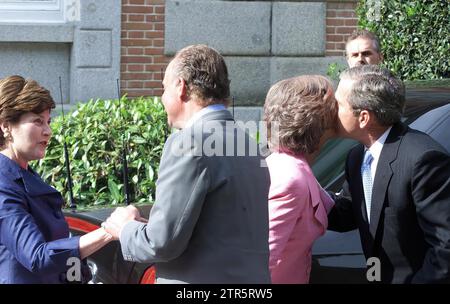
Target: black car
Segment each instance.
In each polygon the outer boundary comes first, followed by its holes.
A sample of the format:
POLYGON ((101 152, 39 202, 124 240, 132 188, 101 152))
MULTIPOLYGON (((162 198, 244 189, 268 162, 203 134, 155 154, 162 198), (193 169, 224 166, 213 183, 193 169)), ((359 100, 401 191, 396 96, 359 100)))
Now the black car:
MULTIPOLYGON (((361 246, 358 232, 355 230, 350 232, 340 233, 329 231, 314 243, 313 252, 313 260, 310 283, 366 283, 366 263, 361 246)), ((407 90, 407 101, 403 120, 413 128, 426 132, 450 151, 450 98, 450 88, 407 90)), ((119 242, 112 242, 88 258, 93 276, 92 283, 146 284, 155 282, 155 271, 152 265, 123 261, 119 242)), ((314 165, 313 170, 318 180, 326 190, 337 192, 341 189, 344 178, 343 168, 347 152, 356 144, 355 140, 332 140, 323 148, 314 165)), ((73 235, 83 234, 98 228, 115 208, 84 212, 65 212, 66 219, 73 235)), ((147 205, 140 207, 142 215, 148 215, 152 206, 147 205)))

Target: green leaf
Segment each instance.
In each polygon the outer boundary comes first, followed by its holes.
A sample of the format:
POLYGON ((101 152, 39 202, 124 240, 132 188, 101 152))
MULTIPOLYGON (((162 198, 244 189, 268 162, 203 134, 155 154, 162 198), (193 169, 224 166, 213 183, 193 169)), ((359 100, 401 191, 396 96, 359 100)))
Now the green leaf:
POLYGON ((136 136, 132 138, 133 142, 137 144, 142 144, 146 143, 146 140, 144 138, 137 136, 136 136))
POLYGON ((147 165, 148 175, 148 179, 151 181, 153 181, 154 175, 154 171, 151 165, 147 165))
POLYGON ((108 179, 108 188, 112 196, 113 200, 120 202, 122 198, 121 194, 120 193, 119 189, 117 185, 112 179, 108 179))

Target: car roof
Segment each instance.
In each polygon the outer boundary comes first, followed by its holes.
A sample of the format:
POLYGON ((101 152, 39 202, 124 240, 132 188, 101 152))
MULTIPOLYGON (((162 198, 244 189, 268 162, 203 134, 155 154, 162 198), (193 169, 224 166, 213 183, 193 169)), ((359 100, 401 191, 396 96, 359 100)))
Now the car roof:
MULTIPOLYGON (((450 87, 433 87, 429 88, 407 88, 405 96, 406 102, 404 117, 415 119, 420 115, 434 108, 450 103, 450 87)), ((411 120, 408 120, 407 123, 411 123, 411 120)))
POLYGON ((438 142, 450 153, 450 138, 449 134, 450 126, 450 103, 432 110, 424 114, 418 118, 412 123, 410 125, 411 128, 425 132, 438 142))
POLYGON ((415 102, 413 101, 421 102, 425 101, 434 102, 442 102, 446 103, 450 102, 450 87, 429 87, 427 88, 406 88, 406 100, 410 102, 415 102))

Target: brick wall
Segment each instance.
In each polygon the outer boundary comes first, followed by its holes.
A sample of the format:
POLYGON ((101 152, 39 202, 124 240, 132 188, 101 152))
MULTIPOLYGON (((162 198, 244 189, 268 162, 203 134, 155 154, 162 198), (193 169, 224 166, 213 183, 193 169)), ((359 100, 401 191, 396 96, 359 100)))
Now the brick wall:
POLYGON ((129 97, 144 96, 161 96, 162 92, 161 81, 161 70, 164 71, 170 59, 169 57, 164 56, 164 22, 165 0, 122 0, 121 41, 121 88, 122 94, 127 93, 129 97))
POLYGON ((357 20, 355 10, 357 2, 353 1, 343 2, 327 2, 326 25, 326 56, 345 56, 345 43, 348 37, 357 27, 357 20))
MULTIPOLYGON (((161 78, 161 70, 165 70, 170 57, 164 56, 164 22, 165 0, 122 0, 121 41, 121 88, 122 94, 127 93, 129 97, 146 96, 158 96, 162 95, 161 78)), ((327 4, 326 27, 326 56, 345 56, 345 42, 347 38, 356 27, 357 23, 355 12, 357 1, 353 0, 343 1, 328 0, 327 4)))

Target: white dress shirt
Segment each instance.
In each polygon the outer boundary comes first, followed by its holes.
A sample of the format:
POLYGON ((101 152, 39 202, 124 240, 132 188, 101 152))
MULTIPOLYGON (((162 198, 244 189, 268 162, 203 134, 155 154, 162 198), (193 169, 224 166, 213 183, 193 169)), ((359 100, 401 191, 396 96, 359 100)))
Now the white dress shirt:
POLYGON ((383 146, 392 127, 389 127, 377 140, 370 148, 368 148, 373 157, 373 159, 371 165, 371 174, 372 180, 374 183, 375 179, 375 175, 378 163, 383 146))

